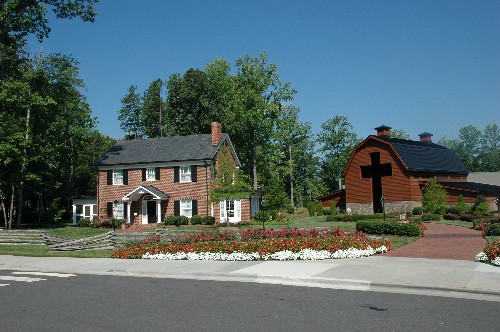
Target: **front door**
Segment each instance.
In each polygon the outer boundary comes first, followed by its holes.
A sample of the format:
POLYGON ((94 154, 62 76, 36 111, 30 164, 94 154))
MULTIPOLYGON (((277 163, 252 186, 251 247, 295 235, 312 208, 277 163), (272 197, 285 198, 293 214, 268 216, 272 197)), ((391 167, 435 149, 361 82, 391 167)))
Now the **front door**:
POLYGON ((241 222, 241 201, 239 200, 227 200, 225 201, 220 201, 220 219, 221 223, 226 223, 227 221, 231 223, 241 222))
POLYGON ((142 203, 142 224, 155 223, 157 222, 157 204, 155 200, 143 200, 142 203))

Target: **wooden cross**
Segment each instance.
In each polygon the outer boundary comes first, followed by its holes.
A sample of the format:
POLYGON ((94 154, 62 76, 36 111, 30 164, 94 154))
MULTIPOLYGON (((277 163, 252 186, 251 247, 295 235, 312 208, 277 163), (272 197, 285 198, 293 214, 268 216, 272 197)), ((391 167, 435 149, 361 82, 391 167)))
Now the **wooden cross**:
POLYGON ((375 153, 370 153, 371 165, 361 166, 361 172, 362 178, 371 178, 372 185, 372 189, 373 209, 374 213, 379 213, 383 212, 382 201, 381 203, 382 193, 382 177, 387 176, 392 176, 392 167, 391 163, 387 163, 383 164, 380 163, 380 152, 373 152, 375 153))

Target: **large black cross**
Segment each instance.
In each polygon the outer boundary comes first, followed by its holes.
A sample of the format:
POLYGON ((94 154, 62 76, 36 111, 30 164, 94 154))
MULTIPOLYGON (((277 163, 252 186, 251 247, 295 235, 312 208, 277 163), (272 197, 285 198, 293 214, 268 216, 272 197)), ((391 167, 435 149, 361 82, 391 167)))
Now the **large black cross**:
POLYGON ((387 176, 392 176, 392 167, 390 163, 380 164, 380 152, 373 152, 375 153, 370 153, 371 165, 361 166, 361 172, 362 178, 371 178, 372 186, 373 208, 374 213, 379 213, 383 212, 382 201, 381 203, 382 193, 382 177, 387 176))

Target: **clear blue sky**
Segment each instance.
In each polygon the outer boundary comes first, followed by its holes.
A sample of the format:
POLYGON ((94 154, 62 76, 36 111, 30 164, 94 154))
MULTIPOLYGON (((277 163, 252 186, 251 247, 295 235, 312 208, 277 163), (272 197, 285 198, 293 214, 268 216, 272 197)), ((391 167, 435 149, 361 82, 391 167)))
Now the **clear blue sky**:
MULTIPOLYGON (((79 20, 56 20, 50 17, 51 35, 42 43, 44 54, 59 52, 72 55, 80 62, 80 73, 87 86, 86 95, 102 132, 115 138, 123 137, 117 117, 121 99, 130 85, 136 84, 141 92, 156 78, 166 79, 173 73, 183 73, 190 68, 200 68, 217 57, 222 57, 234 65, 236 59, 246 54, 256 56, 263 51, 268 53, 270 61, 277 64, 281 80, 291 82, 298 92, 293 103, 301 109, 301 119, 312 123, 314 132, 319 132, 321 123, 336 115, 346 116, 353 125, 356 133, 362 137, 375 133, 373 127, 383 124, 406 131, 414 140, 424 130, 433 133, 435 142, 443 137, 456 138, 461 127, 470 124, 482 130, 487 124, 500 123, 500 1, 418 0, 273 1, 105 0, 96 6, 98 15, 95 23, 84 23, 79 20)), ((30 51, 36 52, 38 45, 31 42, 30 51)))

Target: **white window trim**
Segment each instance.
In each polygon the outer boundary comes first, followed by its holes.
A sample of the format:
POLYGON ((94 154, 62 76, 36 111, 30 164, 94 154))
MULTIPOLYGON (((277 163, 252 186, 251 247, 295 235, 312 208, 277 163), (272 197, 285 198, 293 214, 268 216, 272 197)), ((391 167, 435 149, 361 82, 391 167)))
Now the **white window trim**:
MULTIPOLYGON (((233 203, 234 208, 233 217, 228 217, 229 224, 230 223, 236 223, 241 221, 241 200, 234 200, 233 203)), ((226 201, 221 201, 219 202, 220 210, 220 222, 222 223, 226 223, 227 208, 228 206, 227 202, 230 202, 225 200, 226 201)))
POLYGON ((179 169, 179 181, 182 183, 192 182, 191 166, 180 166, 179 169), (189 179, 183 179, 183 177, 188 177, 189 175, 189 179))
POLYGON ((192 200, 181 200, 180 203, 180 215, 189 217, 190 219, 192 216, 192 200), (187 212, 188 210, 189 212, 189 213, 187 212))
POLYGON ((146 168, 146 181, 155 181, 156 179, 156 168, 154 168, 148 167, 150 168, 146 168))
POLYGON ((113 185, 123 185, 123 170, 121 169, 119 170, 114 170, 112 171, 112 175, 113 185))

